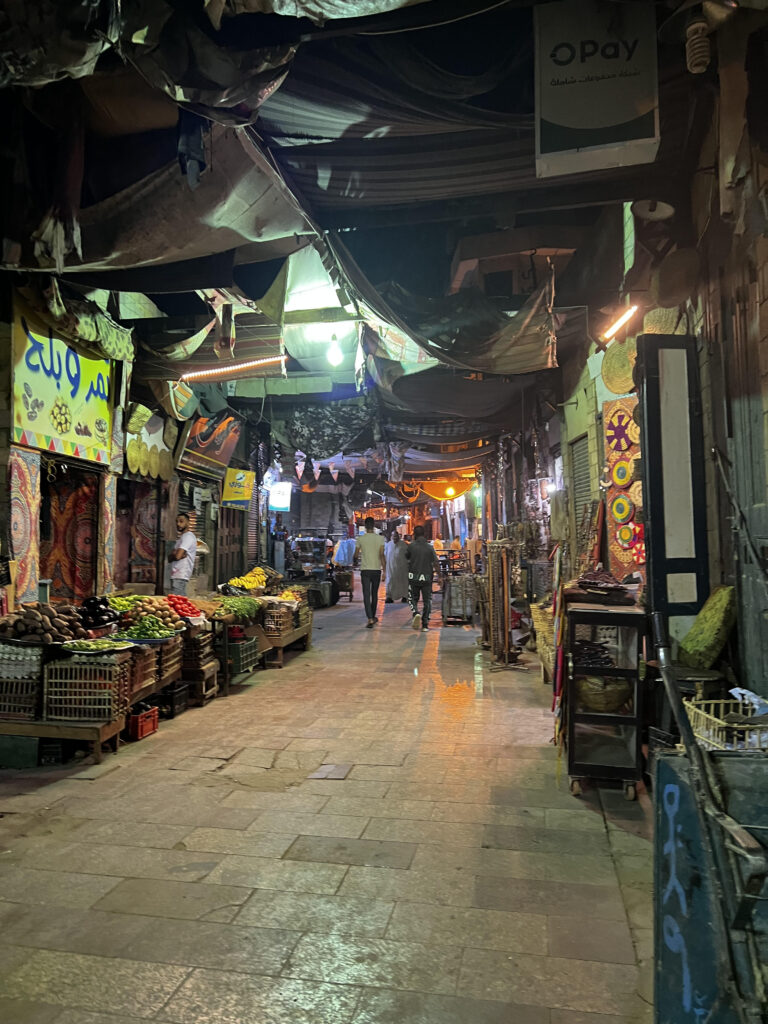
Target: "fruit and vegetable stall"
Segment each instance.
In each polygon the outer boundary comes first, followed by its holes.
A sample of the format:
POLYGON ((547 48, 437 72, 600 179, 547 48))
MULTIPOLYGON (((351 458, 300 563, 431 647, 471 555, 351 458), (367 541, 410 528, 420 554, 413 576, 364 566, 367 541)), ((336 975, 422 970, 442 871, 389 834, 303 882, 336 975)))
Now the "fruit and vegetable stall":
POLYGON ((229 693, 230 682, 242 683, 258 667, 282 667, 284 648, 300 644, 305 650, 311 644, 312 614, 306 588, 294 585, 287 589, 275 571, 257 568, 230 580, 214 593, 189 598, 173 594, 161 596, 124 592, 86 599, 81 605, 32 602, 0 617, 0 735, 29 736, 55 741, 76 740, 92 744, 96 761, 100 761, 102 744, 111 740, 116 750, 121 739, 139 740, 157 730, 161 721, 229 693))

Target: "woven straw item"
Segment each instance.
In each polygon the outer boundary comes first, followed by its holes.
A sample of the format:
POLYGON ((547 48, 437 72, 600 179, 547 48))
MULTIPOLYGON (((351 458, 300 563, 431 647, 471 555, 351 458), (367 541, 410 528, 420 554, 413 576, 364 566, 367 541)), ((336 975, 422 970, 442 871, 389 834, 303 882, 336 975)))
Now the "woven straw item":
POLYGON ((633 369, 636 359, 636 342, 634 338, 628 338, 625 344, 614 340, 605 353, 602 364, 601 372, 603 381, 608 390, 617 395, 625 395, 633 390, 633 369))
POLYGON ((586 676, 576 679, 576 691, 579 703, 586 709, 600 713, 614 713, 618 711, 632 698, 632 686, 627 680, 618 678, 608 678, 593 676, 586 676))

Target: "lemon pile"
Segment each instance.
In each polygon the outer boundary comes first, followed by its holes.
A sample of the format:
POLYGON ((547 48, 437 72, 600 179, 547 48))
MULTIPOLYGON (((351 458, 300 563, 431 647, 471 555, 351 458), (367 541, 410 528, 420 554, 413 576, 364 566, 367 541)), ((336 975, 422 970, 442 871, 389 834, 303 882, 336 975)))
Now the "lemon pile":
POLYGON ((280 600, 291 601, 297 602, 302 600, 304 595, 299 589, 286 589, 278 595, 280 600))
POLYGON ((256 566, 245 575, 240 577, 234 577, 229 580, 229 585, 242 589, 259 589, 266 586, 266 572, 260 567, 256 566))

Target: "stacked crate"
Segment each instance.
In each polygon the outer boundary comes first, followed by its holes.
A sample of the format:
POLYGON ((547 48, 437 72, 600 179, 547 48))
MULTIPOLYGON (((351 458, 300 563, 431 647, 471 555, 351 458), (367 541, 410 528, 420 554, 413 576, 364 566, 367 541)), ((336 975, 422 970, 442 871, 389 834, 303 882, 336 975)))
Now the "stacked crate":
POLYGON ((182 654, 182 674, 185 678, 188 672, 199 671, 203 666, 214 658, 213 632, 204 632, 197 635, 184 638, 182 654))
POLYGON ((45 668, 43 701, 45 719, 58 720, 100 722, 112 722, 127 712, 131 699, 133 676, 133 658, 130 650, 98 658, 82 655, 50 662, 45 668))
POLYGON ((271 604, 266 607, 264 613, 264 628, 267 635, 274 637, 280 637, 294 629, 294 610, 287 604, 271 604))
POLYGON ((159 646, 158 661, 158 678, 160 685, 164 687, 173 683, 180 679, 182 675, 183 642, 181 636, 176 636, 159 646))
POLYGON ((135 645, 132 650, 133 666, 133 676, 131 692, 132 696, 149 686, 154 688, 157 678, 157 664, 158 658, 156 649, 148 645, 135 645))
POLYGON ((38 715, 42 668, 43 650, 42 646, 25 647, 18 645, 0 645, 0 720, 11 721, 33 721, 38 715))

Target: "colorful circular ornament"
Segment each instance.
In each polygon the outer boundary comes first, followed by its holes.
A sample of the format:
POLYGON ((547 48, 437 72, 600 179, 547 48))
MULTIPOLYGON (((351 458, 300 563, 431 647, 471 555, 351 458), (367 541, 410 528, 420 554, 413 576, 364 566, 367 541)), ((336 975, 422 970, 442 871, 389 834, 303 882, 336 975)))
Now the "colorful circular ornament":
POLYGON ((624 494, 620 494, 613 498, 610 508, 612 517, 616 523, 622 524, 630 520, 634 512, 634 508, 628 497, 624 494))
POLYGON ((636 542, 636 537, 635 524, 631 522, 626 522, 618 528, 616 532, 616 540, 619 546, 624 550, 628 550, 632 548, 636 542))
POLYGON ((606 438, 609 448, 615 452, 626 452, 632 445, 628 430, 630 424, 633 421, 624 408, 618 408, 611 415, 606 426, 606 438))
POLYGON ((631 482, 633 469, 631 460, 621 458, 613 466, 611 472, 611 478, 614 485, 620 488, 626 488, 631 482))
POLYGON ((646 547, 644 542, 641 542, 634 545, 632 549, 632 558, 637 565, 646 563, 646 547))
POLYGON ((640 440, 640 426, 633 420, 629 424, 627 430, 628 435, 631 441, 636 446, 640 440))
POLYGON ((643 486, 641 481, 635 480, 628 489, 629 496, 636 508, 642 509, 643 505, 643 486))

